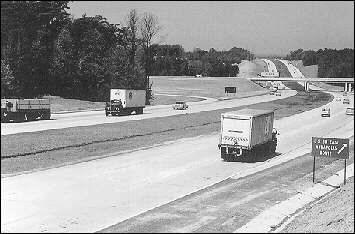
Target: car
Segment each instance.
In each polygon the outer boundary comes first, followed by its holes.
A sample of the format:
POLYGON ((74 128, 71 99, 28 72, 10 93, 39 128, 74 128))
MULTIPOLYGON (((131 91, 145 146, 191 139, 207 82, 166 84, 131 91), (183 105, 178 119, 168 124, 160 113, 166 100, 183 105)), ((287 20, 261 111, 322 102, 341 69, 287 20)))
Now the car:
POLYGON ((343 92, 343 96, 347 96, 347 92, 343 92))
POLYGON ((348 98, 344 98, 343 100, 343 104, 350 104, 350 100, 348 98))
POLYGON ((348 107, 346 110, 346 115, 354 115, 354 107, 348 107))
POLYGON ((337 97, 336 100, 337 101, 341 101, 343 99, 341 97, 337 97))
POLYGON ((322 117, 330 117, 330 108, 323 108, 321 114, 322 117))
POLYGON ((196 74, 195 77, 200 78, 203 76, 200 74, 196 74))
POLYGON ((275 92, 276 97, 277 96, 281 96, 281 92, 275 92))
POLYGON ((174 104, 173 105, 173 109, 176 110, 184 110, 188 108, 188 104, 187 106, 186 102, 182 101, 178 101, 174 104))

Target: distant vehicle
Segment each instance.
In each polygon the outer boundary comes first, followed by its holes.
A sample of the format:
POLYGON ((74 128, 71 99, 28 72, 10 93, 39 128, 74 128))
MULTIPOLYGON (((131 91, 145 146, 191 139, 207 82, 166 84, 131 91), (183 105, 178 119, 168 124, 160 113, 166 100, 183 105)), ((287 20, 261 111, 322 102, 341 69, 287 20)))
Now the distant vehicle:
POLYGON ((203 76, 201 74, 197 74, 196 73, 195 77, 199 78, 203 76))
POLYGON ((281 96, 281 92, 275 92, 276 97, 277 96, 281 96))
POLYGON ((136 114, 143 114, 143 108, 145 108, 145 105, 146 91, 144 90, 118 89, 111 89, 110 92, 110 102, 106 102, 105 112, 106 116, 110 115, 111 114, 113 116, 121 114, 131 114, 134 110, 136 114))
POLYGON ((181 101, 177 101, 174 105, 173 103, 173 109, 176 110, 184 110, 188 108, 188 104, 187 106, 186 102, 181 101))
POLYGON ((343 99, 341 97, 337 97, 336 100, 337 101, 341 101, 343 99))
POLYGON ((230 161, 240 156, 245 156, 256 157, 258 153, 263 154, 272 154, 275 152, 277 144, 277 139, 276 135, 278 135, 277 130, 273 128, 274 118, 274 110, 246 109, 241 109, 243 110, 234 111, 221 114, 221 129, 220 138, 218 146, 221 151, 221 157, 223 160, 230 161))
POLYGON ((343 96, 347 96, 347 92, 344 91, 343 94, 343 96))
POLYGON ((321 114, 322 117, 330 117, 330 108, 323 108, 321 114))
POLYGON ((279 77, 279 72, 261 72, 260 75, 262 77, 279 77))
POLYGON ((17 121, 27 121, 39 119, 50 119, 51 115, 50 104, 50 99, 1 99, 1 122, 9 122, 10 120, 17 121))
POLYGON ((343 104, 350 104, 350 100, 348 98, 344 98, 343 100, 343 104))
POLYGON ((354 115, 354 107, 348 107, 346 110, 346 115, 354 115))

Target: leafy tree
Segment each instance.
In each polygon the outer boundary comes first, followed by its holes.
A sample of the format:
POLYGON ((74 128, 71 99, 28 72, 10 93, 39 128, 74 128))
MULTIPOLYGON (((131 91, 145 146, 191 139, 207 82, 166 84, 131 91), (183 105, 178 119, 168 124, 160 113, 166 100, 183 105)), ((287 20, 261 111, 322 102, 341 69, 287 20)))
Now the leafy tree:
POLYGON ((1 57, 8 61, 13 70, 14 76, 19 86, 18 93, 26 97, 36 96, 48 92, 49 82, 49 77, 48 70, 53 57, 54 43, 63 26, 68 21, 68 13, 64 10, 68 9, 67 5, 69 1, 1 1, 1 57))
POLYGON ((114 74, 112 67, 112 59, 117 51, 117 44, 122 43, 122 30, 116 25, 108 23, 106 19, 99 15, 92 17, 88 17, 84 14, 83 17, 73 20, 62 32, 58 41, 56 62, 52 70, 56 78, 61 80, 59 83, 65 87, 66 95, 73 97, 91 100, 102 100, 107 98, 114 74))
POLYGON ((144 52, 143 61, 145 73, 146 80, 145 84, 146 90, 146 104, 148 105, 150 104, 150 100, 152 96, 151 89, 151 85, 149 79, 149 77, 151 73, 151 65, 153 57, 152 58, 151 46, 155 37, 156 37, 158 33, 161 28, 159 24, 157 16, 154 15, 150 13, 144 13, 141 19, 140 24, 140 30, 143 50, 144 52))
POLYGON ((14 78, 12 70, 11 70, 9 65, 3 60, 1 60, 1 97, 10 97, 12 96, 15 89, 15 78, 14 78))

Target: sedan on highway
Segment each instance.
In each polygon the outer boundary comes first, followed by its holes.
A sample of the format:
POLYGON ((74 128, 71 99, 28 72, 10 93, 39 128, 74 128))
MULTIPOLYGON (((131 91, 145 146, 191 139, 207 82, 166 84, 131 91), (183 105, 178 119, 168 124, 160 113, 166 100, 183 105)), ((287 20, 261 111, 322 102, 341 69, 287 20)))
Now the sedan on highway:
POLYGON ((173 109, 176 110, 184 110, 188 108, 188 105, 185 103, 187 102, 179 101, 177 102, 173 105, 173 109))
POLYGON ((350 104, 350 100, 348 98, 344 98, 343 100, 343 104, 350 104))
POLYGON ((346 110, 346 115, 354 115, 354 107, 348 107, 346 110))
POLYGON ((321 114, 322 117, 330 117, 330 108, 323 108, 321 114))

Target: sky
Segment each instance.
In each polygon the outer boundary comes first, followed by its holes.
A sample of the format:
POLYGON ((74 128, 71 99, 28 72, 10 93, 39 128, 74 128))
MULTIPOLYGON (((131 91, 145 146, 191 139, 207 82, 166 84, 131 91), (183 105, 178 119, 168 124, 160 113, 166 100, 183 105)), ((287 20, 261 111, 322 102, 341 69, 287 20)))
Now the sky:
POLYGON ((327 48, 337 49, 354 48, 354 1, 348 1, 254 1, 75 1, 70 3, 68 12, 76 18, 81 17, 84 13, 88 16, 102 15, 111 23, 125 25, 125 18, 131 9, 136 9, 139 14, 146 12, 151 13, 157 16, 161 29, 154 42, 161 44, 181 44, 186 51, 191 51, 195 48, 206 50, 213 48, 217 50, 228 50, 234 47, 245 48, 257 55, 285 55, 291 51, 301 48, 305 50, 315 50, 327 48))

